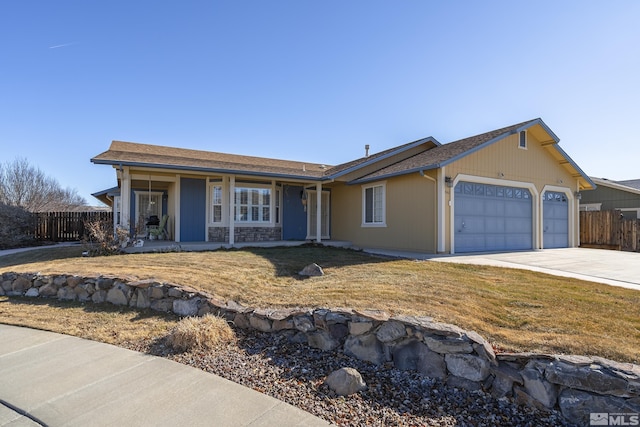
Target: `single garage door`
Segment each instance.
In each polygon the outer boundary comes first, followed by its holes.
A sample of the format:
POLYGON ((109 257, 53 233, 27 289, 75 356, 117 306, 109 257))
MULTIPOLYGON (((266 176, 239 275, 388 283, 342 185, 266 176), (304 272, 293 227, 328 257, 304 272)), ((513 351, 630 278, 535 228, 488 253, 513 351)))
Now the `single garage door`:
POLYGON ((532 249, 532 197, 528 189, 466 182, 459 182, 455 187, 454 247, 456 253, 532 249))
POLYGON ((564 193, 548 191, 544 193, 543 204, 543 248, 563 248, 568 247, 568 199, 564 193))

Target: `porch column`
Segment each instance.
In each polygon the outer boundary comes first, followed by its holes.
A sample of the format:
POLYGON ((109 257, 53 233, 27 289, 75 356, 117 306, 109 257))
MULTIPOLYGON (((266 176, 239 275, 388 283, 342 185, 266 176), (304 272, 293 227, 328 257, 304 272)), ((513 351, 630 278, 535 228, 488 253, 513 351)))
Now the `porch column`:
POLYGON ((316 185, 316 242, 321 244, 322 217, 322 183, 318 182, 316 185))
POLYGON ((235 242, 235 217, 234 213, 235 201, 235 176, 231 176, 229 179, 229 245, 233 246, 235 242))
POLYGON ((445 241, 446 233, 445 220, 446 216, 445 193, 445 167, 443 166, 437 170, 436 190, 437 194, 437 248, 436 253, 445 253, 445 241))
POLYGON ((131 178, 128 167, 124 167, 124 169, 120 172, 121 184, 121 224, 125 229, 130 230, 130 221, 131 199, 131 178))

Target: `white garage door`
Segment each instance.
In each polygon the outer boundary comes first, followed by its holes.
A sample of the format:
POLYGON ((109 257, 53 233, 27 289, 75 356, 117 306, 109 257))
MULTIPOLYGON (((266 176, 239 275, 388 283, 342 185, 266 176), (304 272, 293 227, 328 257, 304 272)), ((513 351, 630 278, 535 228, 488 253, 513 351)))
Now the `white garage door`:
POLYGON ((532 249, 532 198, 529 189, 464 182, 459 182, 455 187, 454 247, 456 253, 492 251, 532 249))
POLYGON ((543 198, 543 248, 563 248, 568 247, 568 199, 564 193, 545 191, 543 198))

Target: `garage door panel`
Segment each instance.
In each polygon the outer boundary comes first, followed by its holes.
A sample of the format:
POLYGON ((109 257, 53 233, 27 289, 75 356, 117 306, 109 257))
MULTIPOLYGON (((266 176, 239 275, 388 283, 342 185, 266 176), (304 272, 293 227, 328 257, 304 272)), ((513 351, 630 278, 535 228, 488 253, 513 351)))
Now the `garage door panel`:
POLYGON ((486 224, 485 231, 488 233, 501 233, 504 231, 505 227, 505 222, 504 218, 486 218, 485 221, 485 226, 486 224))
POLYGON ((509 234, 528 233, 530 236, 531 232, 531 221, 526 219, 520 218, 506 218, 504 221, 504 231, 509 234))
POLYGON ((495 216, 502 216, 505 209, 505 205, 504 201, 498 200, 485 200, 484 203, 485 207, 484 212, 486 215, 495 216))
POLYGON ((528 189, 472 183, 460 182, 455 186, 455 215, 454 219, 455 231, 454 244, 456 252, 494 251, 532 248, 532 203, 528 189))
POLYGON ((568 220, 568 199, 563 193, 546 191, 543 196, 543 248, 559 248, 568 247, 568 237, 569 233, 568 220))

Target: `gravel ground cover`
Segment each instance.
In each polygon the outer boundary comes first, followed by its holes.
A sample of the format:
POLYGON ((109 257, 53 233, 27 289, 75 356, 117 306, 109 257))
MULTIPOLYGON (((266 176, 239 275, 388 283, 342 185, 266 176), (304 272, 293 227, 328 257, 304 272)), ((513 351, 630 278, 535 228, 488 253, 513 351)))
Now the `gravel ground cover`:
POLYGON ((508 399, 497 399, 481 391, 470 391, 449 387, 440 381, 425 378, 416 373, 394 369, 390 366, 378 366, 346 356, 339 350, 325 352, 311 348, 305 344, 292 342, 285 335, 236 330, 237 341, 211 350, 196 350, 180 353, 173 351, 162 338, 152 342, 128 343, 128 348, 164 357, 207 371, 289 403, 339 426, 571 426, 558 412, 544 412, 517 405, 508 399), (368 390, 346 397, 337 396, 323 383, 328 374, 342 367, 351 367, 358 370, 367 384, 368 390))

